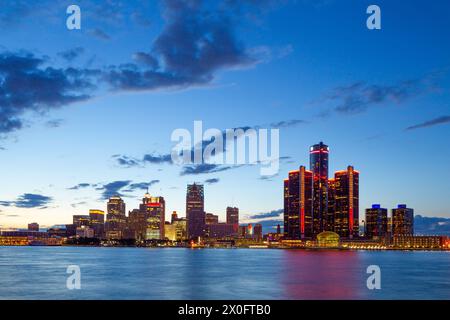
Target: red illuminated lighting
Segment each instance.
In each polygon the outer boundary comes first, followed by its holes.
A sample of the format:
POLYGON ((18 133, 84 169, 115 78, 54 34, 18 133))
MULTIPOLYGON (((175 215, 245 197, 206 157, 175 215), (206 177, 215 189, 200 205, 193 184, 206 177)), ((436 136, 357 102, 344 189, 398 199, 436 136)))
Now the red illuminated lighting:
POLYGON ((315 151, 310 151, 311 154, 322 153, 329 153, 329 151, 325 150, 313 150, 315 151))
POLYGON ((349 234, 351 235, 353 231, 353 226, 354 222, 353 215, 353 208, 350 208, 349 211, 349 232, 350 232, 349 234))
POLYGON ((304 208, 301 208, 301 222, 300 220, 301 228, 301 234, 304 235, 305 231, 305 212, 304 208))

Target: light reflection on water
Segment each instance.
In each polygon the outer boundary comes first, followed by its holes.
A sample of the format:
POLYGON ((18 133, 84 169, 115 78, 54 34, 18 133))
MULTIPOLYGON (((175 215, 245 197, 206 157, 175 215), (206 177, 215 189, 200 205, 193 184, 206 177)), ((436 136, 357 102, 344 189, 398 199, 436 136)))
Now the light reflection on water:
POLYGON ((5 299, 450 299, 450 252, 399 252, 273 250, 231 249, 213 249, 201 250, 177 249, 50 247, 0 247, 0 298, 5 299), (370 265, 379 265, 382 272, 382 291, 369 291, 366 286, 366 268, 370 265), (82 290, 71 291, 66 289, 67 265, 79 265, 82 273, 81 280, 82 290))

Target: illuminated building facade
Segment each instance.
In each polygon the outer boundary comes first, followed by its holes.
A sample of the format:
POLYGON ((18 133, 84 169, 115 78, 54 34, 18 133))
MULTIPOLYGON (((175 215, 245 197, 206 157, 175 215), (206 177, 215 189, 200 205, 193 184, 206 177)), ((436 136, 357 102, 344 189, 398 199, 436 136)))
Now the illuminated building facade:
POLYGON ((347 170, 339 171, 335 172, 335 180, 334 219, 334 230, 341 238, 353 238, 359 236, 359 172, 355 170, 352 166, 348 166, 347 170))
POLYGON ((204 189, 203 185, 195 184, 196 183, 187 186, 186 203, 187 230, 189 240, 204 236, 205 228, 205 222, 204 199, 204 189))
POLYGON ((310 148, 310 170, 313 175, 313 233, 316 235, 325 230, 331 224, 326 220, 329 216, 328 211, 328 175, 329 147, 322 142, 318 144, 314 145, 310 148))
POLYGON ((127 220, 125 212, 126 207, 125 203, 120 196, 113 196, 108 200, 107 207, 107 213, 105 226, 106 238, 110 240, 116 240, 123 239, 127 220))
POLYGON ((309 238, 313 236, 313 200, 312 202, 313 173, 309 171, 303 166, 302 166, 297 170, 289 172, 289 178, 284 181, 284 235, 286 239, 298 239, 309 238))
POLYGON ((234 233, 236 234, 238 233, 239 221, 239 209, 236 207, 227 207, 226 212, 226 223, 234 226, 234 233))
POLYGON ((88 215, 73 215, 73 224, 77 227, 87 226, 88 228, 90 225, 90 216, 88 215))
POLYGON ((207 224, 206 227, 206 233, 207 237, 212 238, 220 239, 221 238, 233 237, 235 234, 235 229, 233 224, 221 223, 214 223, 212 224, 207 224))
POLYGON ((218 215, 215 215, 211 213, 206 213, 205 218, 205 224, 209 225, 210 224, 215 224, 219 223, 219 219, 218 215))
POLYGON ((144 197, 140 206, 140 211, 145 213, 146 227, 145 240, 163 240, 165 237, 165 201, 163 197, 152 197, 150 194, 146 193, 144 197))
POLYGON ((90 221, 89 225, 94 231, 94 236, 97 238, 102 238, 104 234, 105 213, 103 210, 102 210, 93 209, 89 210, 89 215, 90 221))
POLYGON ((410 208, 403 204, 399 204, 397 208, 392 210, 392 233, 393 237, 398 236, 414 235, 414 210, 410 208))
POLYGON ((28 231, 39 231, 39 224, 37 223, 32 223, 28 224, 28 231))
POLYGON ((144 241, 146 236, 147 225, 146 212, 138 209, 134 209, 128 213, 128 225, 129 233, 130 233, 129 237, 138 241, 144 241))
POLYGON ((388 236, 388 209, 382 208, 379 204, 375 204, 370 208, 366 209, 365 216, 365 237, 369 239, 379 238, 378 239, 388 236))

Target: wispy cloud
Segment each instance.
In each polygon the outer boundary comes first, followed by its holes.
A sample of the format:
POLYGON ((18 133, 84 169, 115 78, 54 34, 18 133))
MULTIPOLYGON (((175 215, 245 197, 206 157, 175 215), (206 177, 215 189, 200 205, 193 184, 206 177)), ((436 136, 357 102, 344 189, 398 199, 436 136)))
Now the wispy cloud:
POLYGON ((408 130, 413 130, 417 129, 430 127, 442 124, 449 123, 450 121, 450 116, 446 115, 447 116, 442 116, 417 124, 408 127, 404 130, 410 131, 408 130))
POLYGON ((248 217, 248 219, 262 219, 273 218, 277 218, 285 211, 282 209, 276 209, 278 210, 273 210, 269 212, 264 212, 255 214, 248 217))
POLYGON ((211 179, 207 179, 203 182, 206 184, 215 184, 219 182, 221 180, 218 178, 209 178, 211 179))
POLYGON ((43 195, 39 194, 25 193, 25 194, 18 196, 16 200, 12 201, 0 201, 0 206, 14 206, 20 208, 45 208, 48 204, 52 202, 53 198, 43 195))

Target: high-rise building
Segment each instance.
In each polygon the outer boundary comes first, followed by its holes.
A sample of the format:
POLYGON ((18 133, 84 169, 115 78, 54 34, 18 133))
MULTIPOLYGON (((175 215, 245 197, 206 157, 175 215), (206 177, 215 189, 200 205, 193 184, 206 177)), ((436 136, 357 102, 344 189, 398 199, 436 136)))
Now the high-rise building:
POLYGON ((188 238, 193 239, 204 236, 205 228, 205 222, 204 199, 204 189, 203 185, 195 184, 196 183, 187 186, 186 202, 186 206, 187 228, 188 238))
POLYGON ((178 215, 176 211, 173 211, 171 217, 171 222, 173 225, 174 221, 178 220, 178 215))
POLYGON ((410 208, 403 204, 400 204, 396 209, 392 209, 392 234, 395 238, 395 236, 399 236, 414 235, 414 210, 410 208))
POLYGON ((284 236, 288 239, 300 239, 313 237, 313 212, 312 201, 313 173, 309 171, 302 165, 299 169, 289 172, 289 178, 284 181, 284 236))
POLYGON ((314 145, 310 148, 310 171, 312 171, 313 177, 313 230, 314 236, 325 230, 328 224, 329 226, 331 222, 327 222, 328 214, 328 173, 329 147, 322 142, 318 144, 314 145))
POLYGON ((370 208, 366 209, 365 216, 365 237, 369 239, 378 238, 378 239, 386 237, 388 233, 388 209, 382 208, 379 204, 375 204, 370 208))
POLYGON ((219 219, 218 215, 215 215, 211 213, 206 213, 205 216, 205 224, 209 225, 210 224, 215 224, 219 223, 219 219))
POLYGON ((226 223, 229 224, 233 225, 234 231, 236 235, 238 233, 239 223, 239 208, 235 207, 227 207, 226 212, 226 223))
POLYGON ((335 201, 334 205, 335 211, 334 231, 341 237, 346 238, 351 238, 358 237, 359 233, 359 172, 355 170, 352 166, 348 166, 347 170, 337 171, 335 174, 335 201))
POLYGON ((255 224, 253 232, 253 238, 258 241, 261 241, 263 237, 262 225, 260 224, 255 224))
POLYGON ((109 239, 118 240, 123 238, 127 220, 126 218, 125 211, 126 207, 125 203, 120 196, 113 196, 108 200, 107 207, 107 213, 105 226, 106 238, 109 239))
POLYGON ((73 215, 73 223, 76 227, 80 227, 84 226, 89 227, 90 225, 90 216, 88 215, 73 215))
POLYGON ((28 224, 28 231, 39 231, 39 224, 35 222, 33 223, 28 224))
POLYGON ((89 210, 89 217, 90 221, 89 225, 94 231, 94 237, 101 238, 102 238, 104 233, 105 213, 103 210, 102 210, 93 209, 89 210))
POLYGON ((165 201, 163 197, 152 197, 150 194, 146 193, 144 197, 140 206, 140 211, 145 213, 146 225, 146 231, 145 240, 163 240, 165 237, 165 201))
POLYGON ((144 241, 146 236, 147 226, 146 212, 139 209, 134 209, 128 213, 128 225, 130 232, 130 237, 138 241, 144 241))
POLYGON ((325 230, 328 231, 334 231, 335 217, 335 179, 331 177, 328 181, 328 213, 326 221, 325 230))

